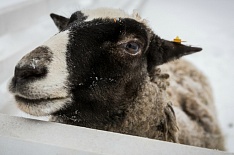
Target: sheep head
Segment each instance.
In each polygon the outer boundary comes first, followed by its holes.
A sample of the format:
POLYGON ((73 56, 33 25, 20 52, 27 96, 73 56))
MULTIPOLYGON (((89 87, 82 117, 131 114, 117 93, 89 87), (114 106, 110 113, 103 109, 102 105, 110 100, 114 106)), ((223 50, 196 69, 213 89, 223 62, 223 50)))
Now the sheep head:
POLYGON ((129 15, 120 10, 107 9, 90 10, 78 11, 72 14, 70 18, 63 17, 55 14, 51 14, 52 19, 60 31, 43 44, 24 56, 15 67, 15 74, 11 81, 9 88, 14 95, 19 108, 27 113, 38 116, 51 115, 65 111, 67 112, 76 110, 80 113, 84 112, 83 117, 90 115, 103 116, 109 116, 114 111, 118 111, 119 107, 125 107, 129 100, 137 96, 137 92, 142 82, 148 75, 152 68, 185 55, 200 51, 201 48, 187 46, 162 39, 157 36, 147 25, 145 21, 140 18, 138 14, 129 15))

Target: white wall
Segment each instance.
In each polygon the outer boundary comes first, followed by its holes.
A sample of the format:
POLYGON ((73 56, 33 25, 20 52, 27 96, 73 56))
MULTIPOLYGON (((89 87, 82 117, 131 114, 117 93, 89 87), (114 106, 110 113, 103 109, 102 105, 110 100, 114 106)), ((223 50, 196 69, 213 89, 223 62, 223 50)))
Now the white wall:
POLYGON ((231 155, 231 154, 219 151, 189 146, 166 142, 144 138, 97 130, 62 124, 21 118, 13 117, 8 117, 10 116, 0 114, 0 122, 1 126, 0 131, 0 154, 9 155, 14 155, 18 154, 27 155, 47 155, 45 154, 54 155, 65 155, 77 154, 84 155, 96 155, 100 154, 111 155, 156 155, 154 154, 167 155, 175 154, 182 155, 219 155, 231 155))

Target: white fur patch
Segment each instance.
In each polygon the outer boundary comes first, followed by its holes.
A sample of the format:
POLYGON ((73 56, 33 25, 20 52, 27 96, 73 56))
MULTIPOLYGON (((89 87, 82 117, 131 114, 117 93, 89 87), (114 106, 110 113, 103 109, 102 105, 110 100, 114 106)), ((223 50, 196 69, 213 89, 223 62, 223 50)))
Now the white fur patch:
POLYGON ((27 103, 18 101, 17 104, 18 108, 27 113, 36 116, 46 116, 51 114, 59 110, 60 110, 65 107, 66 104, 64 103, 69 103, 71 100, 71 98, 65 98, 63 99, 57 99, 49 101, 44 101, 38 104, 27 103))
POLYGON ((69 39, 69 31, 65 31, 59 33, 52 37, 42 45, 48 47, 53 54, 52 59, 48 67, 48 72, 45 78, 29 83, 27 87, 29 95, 30 96, 26 96, 26 98, 31 99, 54 99, 52 100, 46 100, 40 103, 41 104, 36 104, 18 103, 19 108, 24 111, 30 114, 40 116, 44 115, 48 115, 66 106, 67 102, 71 100, 71 97, 69 93, 68 95, 67 80, 68 74, 66 58, 67 46, 69 39))
POLYGON ((96 8, 98 9, 88 10, 82 10, 82 12, 85 16, 89 17, 84 21, 90 21, 96 18, 114 18, 112 19, 117 18, 115 19, 122 18, 129 18, 134 19, 139 22, 145 22, 136 11, 133 11, 133 14, 130 15, 125 12, 124 11, 120 9, 104 8, 96 8))
POLYGON ((59 33, 51 38, 42 45, 43 46, 47 46, 52 52, 53 53, 52 60, 48 67, 48 73, 44 79, 39 80, 32 83, 31 84, 32 91, 39 95, 41 95, 42 96, 37 98, 43 98, 47 96, 51 98, 58 98, 67 97, 68 95, 66 81, 67 83, 67 78, 68 74, 66 58, 67 46, 69 39, 69 31, 65 31, 60 33, 59 33))

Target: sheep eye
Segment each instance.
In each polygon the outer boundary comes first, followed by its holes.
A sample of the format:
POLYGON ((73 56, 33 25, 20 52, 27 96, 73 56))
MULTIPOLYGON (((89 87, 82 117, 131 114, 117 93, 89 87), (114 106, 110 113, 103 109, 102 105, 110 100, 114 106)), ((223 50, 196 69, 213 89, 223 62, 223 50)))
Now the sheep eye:
POLYGON ((139 53, 140 49, 140 47, 138 43, 134 42, 127 42, 129 43, 124 43, 123 46, 125 50, 129 53, 133 55, 137 55, 135 54, 139 53))

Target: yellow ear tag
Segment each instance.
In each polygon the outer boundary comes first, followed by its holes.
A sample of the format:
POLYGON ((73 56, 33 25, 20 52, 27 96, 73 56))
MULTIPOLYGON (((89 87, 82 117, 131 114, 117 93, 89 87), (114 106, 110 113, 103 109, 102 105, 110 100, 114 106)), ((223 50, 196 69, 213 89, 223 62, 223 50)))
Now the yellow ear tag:
POLYGON ((178 36, 172 41, 178 43, 185 42, 187 41, 182 41, 178 36))
POLYGON ((115 24, 117 20, 115 19, 117 18, 114 18, 114 22, 115 24))

